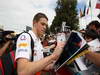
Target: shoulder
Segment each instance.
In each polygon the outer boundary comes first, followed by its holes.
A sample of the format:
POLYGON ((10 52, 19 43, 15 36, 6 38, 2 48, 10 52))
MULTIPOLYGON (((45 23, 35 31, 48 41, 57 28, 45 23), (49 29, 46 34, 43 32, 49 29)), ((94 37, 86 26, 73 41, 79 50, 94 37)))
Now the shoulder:
POLYGON ((21 41, 30 40, 30 35, 28 33, 24 33, 23 31, 23 33, 19 35, 18 40, 19 41, 20 40, 21 41))
POLYGON ((33 31, 30 30, 28 33, 31 35, 33 40, 36 41, 36 39, 38 39, 36 35, 33 31))

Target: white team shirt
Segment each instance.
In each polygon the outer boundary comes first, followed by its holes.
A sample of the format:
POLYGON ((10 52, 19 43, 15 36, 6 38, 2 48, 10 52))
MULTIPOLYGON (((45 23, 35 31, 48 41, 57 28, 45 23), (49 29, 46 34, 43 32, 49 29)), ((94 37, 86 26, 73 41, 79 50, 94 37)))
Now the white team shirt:
POLYGON ((43 58, 43 47, 39 38, 36 37, 36 35, 32 31, 29 31, 29 34, 26 33, 21 34, 19 37, 17 41, 17 48, 16 48, 16 54, 15 54, 15 58, 17 60, 18 58, 25 58, 30 60, 31 59, 31 37, 30 36, 31 35, 34 42, 34 49, 33 49, 34 50, 33 59, 35 61, 42 59, 43 58), (29 35, 29 34, 31 34, 29 35))

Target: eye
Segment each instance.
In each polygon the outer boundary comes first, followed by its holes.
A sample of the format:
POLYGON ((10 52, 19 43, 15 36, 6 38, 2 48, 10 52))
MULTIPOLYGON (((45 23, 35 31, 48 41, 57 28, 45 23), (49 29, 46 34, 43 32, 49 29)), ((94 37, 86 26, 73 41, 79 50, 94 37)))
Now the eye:
POLYGON ((42 25, 43 26, 47 26, 45 27, 49 26, 45 23, 41 23, 42 25))
POLYGON ((45 25, 45 23, 40 23, 43 25, 45 25))

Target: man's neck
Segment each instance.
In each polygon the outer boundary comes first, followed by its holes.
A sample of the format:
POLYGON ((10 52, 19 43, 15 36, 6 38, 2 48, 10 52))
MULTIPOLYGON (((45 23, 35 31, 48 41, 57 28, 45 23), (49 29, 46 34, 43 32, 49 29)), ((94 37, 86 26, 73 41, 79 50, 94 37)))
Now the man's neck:
POLYGON ((32 30, 38 39, 40 38, 35 28, 34 26, 32 30))

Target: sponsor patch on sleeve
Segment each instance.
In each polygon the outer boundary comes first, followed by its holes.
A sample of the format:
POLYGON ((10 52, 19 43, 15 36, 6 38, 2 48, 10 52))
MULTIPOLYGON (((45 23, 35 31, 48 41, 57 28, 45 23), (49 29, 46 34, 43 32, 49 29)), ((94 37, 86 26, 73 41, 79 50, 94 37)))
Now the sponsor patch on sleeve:
POLYGON ((28 50, 26 49, 19 49, 18 52, 22 52, 20 51, 24 52, 28 52, 28 50))
POLYGON ((18 47, 27 47, 28 45, 28 43, 20 43, 19 42, 18 47))

